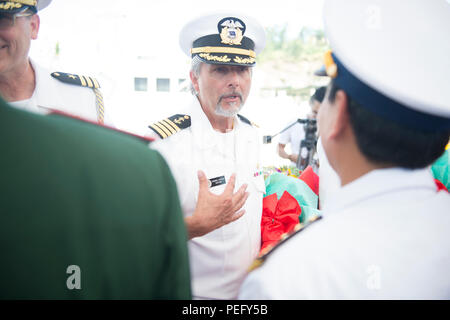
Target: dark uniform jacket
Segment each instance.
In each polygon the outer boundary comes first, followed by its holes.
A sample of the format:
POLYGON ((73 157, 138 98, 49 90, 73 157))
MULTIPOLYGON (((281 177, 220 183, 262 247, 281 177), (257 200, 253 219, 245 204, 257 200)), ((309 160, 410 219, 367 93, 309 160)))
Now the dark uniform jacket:
POLYGON ((0 101, 0 253, 0 299, 191 299, 186 233, 174 180, 163 158, 137 139, 100 127, 59 116, 41 116, 14 109, 0 101))

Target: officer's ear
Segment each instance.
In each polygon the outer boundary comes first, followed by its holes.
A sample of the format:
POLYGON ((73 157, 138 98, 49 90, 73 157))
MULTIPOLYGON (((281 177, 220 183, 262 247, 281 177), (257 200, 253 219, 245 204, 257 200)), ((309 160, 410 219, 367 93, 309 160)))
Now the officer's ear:
POLYGON ((342 90, 337 90, 333 104, 334 114, 334 119, 330 133, 330 137, 335 139, 341 137, 349 131, 346 130, 351 130, 350 121, 348 110, 348 104, 349 100, 346 93, 342 90))
POLYGON ((191 69, 190 73, 190 77, 192 85, 197 95, 199 92, 199 86, 198 79, 195 75, 193 71, 191 69))
POLYGON ((40 20, 39 15, 35 14, 30 17, 31 36, 31 40, 36 40, 38 37, 39 30, 40 24, 40 20))

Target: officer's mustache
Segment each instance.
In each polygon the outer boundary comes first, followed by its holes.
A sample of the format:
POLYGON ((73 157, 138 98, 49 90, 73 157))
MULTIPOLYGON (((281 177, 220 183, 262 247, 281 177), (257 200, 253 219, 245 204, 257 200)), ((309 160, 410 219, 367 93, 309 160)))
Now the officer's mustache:
POLYGON ((241 93, 233 91, 233 92, 228 94, 224 94, 220 96, 219 97, 218 104, 220 104, 221 103, 223 99, 230 98, 239 97, 239 98, 242 104, 243 100, 243 97, 241 93))

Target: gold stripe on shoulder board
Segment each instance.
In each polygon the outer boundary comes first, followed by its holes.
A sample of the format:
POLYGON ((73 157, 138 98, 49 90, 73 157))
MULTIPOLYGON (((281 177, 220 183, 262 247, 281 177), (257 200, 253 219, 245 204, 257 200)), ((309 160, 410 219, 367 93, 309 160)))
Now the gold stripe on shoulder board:
POLYGON ((79 77, 81 82, 81 84, 83 87, 87 86, 86 81, 84 77, 85 76, 80 75, 79 77))
POLYGON ((86 76, 85 79, 86 77, 87 83, 89 88, 93 88, 94 85, 93 84, 90 78, 91 77, 86 76))
POLYGON ((166 137, 168 137, 172 135, 171 132, 166 129, 165 126, 164 126, 159 122, 153 124, 156 126, 165 133, 166 137))
POLYGON ((156 126, 157 125, 155 125, 153 124, 149 126, 156 131, 160 136, 163 139, 168 137, 161 129, 156 126))
POLYGON ((98 89, 99 87, 100 89, 100 86, 98 82, 95 78, 92 78, 92 80, 94 83, 94 88, 98 89))
POLYGON ((147 126, 151 129, 163 139, 167 138, 184 129, 186 129, 191 126, 191 119, 189 115, 177 114, 159 121, 147 126))
POLYGON ((64 83, 81 86, 84 87, 94 89, 99 89, 100 87, 98 80, 92 77, 81 75, 77 75, 68 73, 58 72, 52 72, 51 76, 64 83))
POLYGON ((174 127, 177 131, 177 133, 180 129, 173 121, 168 118, 164 120, 169 123, 172 127, 174 127))
POLYGON ((179 127, 177 126, 171 121, 169 119, 165 119, 165 120, 160 121, 165 124, 166 127, 170 128, 173 134, 179 131, 180 131, 179 127))
POLYGON ((169 124, 165 123, 164 120, 163 120, 156 123, 161 127, 162 127, 168 131, 169 131, 170 135, 174 134, 175 132, 176 134, 176 130, 172 128, 169 124))

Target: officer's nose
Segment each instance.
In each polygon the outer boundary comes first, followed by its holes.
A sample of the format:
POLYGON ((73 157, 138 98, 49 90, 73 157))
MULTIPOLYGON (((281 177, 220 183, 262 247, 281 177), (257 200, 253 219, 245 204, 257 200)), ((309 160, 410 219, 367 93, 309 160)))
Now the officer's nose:
POLYGON ((238 70, 231 70, 231 71, 229 74, 229 82, 228 86, 231 87, 235 88, 239 87, 240 83, 240 74, 236 71, 238 70))

